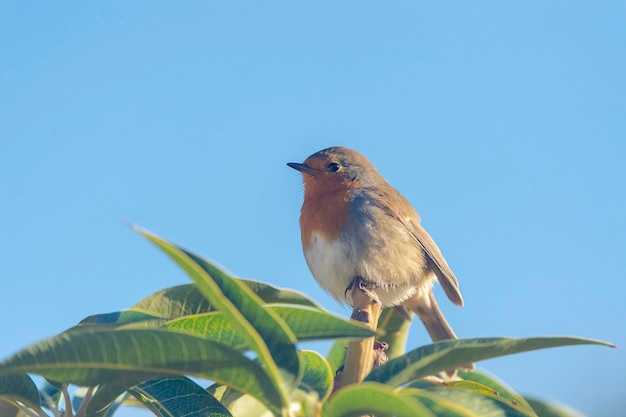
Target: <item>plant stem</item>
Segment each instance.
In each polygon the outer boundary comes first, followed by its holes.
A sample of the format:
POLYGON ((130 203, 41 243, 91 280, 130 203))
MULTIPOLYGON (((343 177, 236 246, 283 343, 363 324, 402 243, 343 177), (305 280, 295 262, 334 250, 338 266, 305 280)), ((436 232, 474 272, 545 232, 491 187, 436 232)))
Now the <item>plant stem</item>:
MULTIPOLYGON (((361 340, 348 343, 345 361, 342 373, 335 378, 334 392, 344 386, 362 382, 372 369, 374 361, 374 348, 375 336, 361 340)), ((381 312, 382 306, 375 293, 359 284, 354 284, 352 290, 352 294, 353 308, 352 319, 359 321, 366 324, 375 331, 381 312)))

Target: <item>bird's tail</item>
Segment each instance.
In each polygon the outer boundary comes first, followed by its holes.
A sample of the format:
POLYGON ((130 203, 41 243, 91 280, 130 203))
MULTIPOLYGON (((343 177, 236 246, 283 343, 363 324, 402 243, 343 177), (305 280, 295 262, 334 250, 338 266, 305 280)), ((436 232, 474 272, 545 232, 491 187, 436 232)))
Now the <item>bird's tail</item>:
MULTIPOLYGON (((457 337, 445 318, 437 303, 432 290, 429 290, 427 295, 417 293, 403 303, 403 307, 416 313, 424 325, 430 336, 433 341, 439 341, 453 339, 457 339, 457 337)), ((463 369, 474 370, 474 364, 470 363, 462 366, 463 369)), ((450 376, 450 371, 447 372, 450 376)))
POLYGON ((428 295, 420 294, 416 294, 404 302, 404 306, 409 310, 417 314, 431 337, 432 341, 439 341, 451 339, 456 339, 457 337, 445 318, 437 303, 432 290, 429 290, 428 295))

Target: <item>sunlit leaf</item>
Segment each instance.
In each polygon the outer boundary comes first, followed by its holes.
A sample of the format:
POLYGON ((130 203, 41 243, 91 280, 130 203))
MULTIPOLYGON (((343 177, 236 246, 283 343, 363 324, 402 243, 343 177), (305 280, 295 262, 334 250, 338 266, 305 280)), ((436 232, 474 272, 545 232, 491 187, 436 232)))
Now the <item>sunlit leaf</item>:
POLYGON ((246 343, 257 355, 264 368, 279 391, 282 404, 288 404, 288 392, 297 385, 300 375, 300 367, 299 360, 295 347, 296 338, 281 318, 268 309, 264 308, 262 300, 244 284, 230 276, 218 267, 196 255, 175 246, 148 232, 136 229, 137 231, 154 243, 177 263, 194 281, 200 290, 216 309, 228 317, 246 339, 246 343))
POLYGON ((384 334, 376 340, 388 343, 388 349, 386 353, 390 359, 398 357, 405 353, 406 343, 408 337, 409 329, 411 325, 411 321, 401 314, 399 308, 385 308, 379 318, 378 329, 384 334))
POLYGON ((95 325, 121 325, 146 321, 162 321, 163 318, 154 315, 132 310, 122 310, 124 311, 110 313, 100 314, 89 316, 79 322, 78 326, 95 325))
POLYGON ((207 388, 207 391, 223 404, 227 408, 232 410, 231 405, 237 401, 244 396, 244 394, 225 385, 220 384, 216 383, 207 388))
POLYGON ((167 319, 173 319, 189 315, 214 311, 209 301, 194 284, 185 284, 164 289, 156 292, 145 298, 133 306, 131 310, 167 319))
MULTIPOLYGON (((142 300, 128 310, 161 318, 174 319, 185 316, 210 312, 215 310, 209 301, 202 293, 195 284, 186 284, 168 288, 158 291, 142 300)), ((300 293, 289 289, 280 288, 253 280, 237 279, 247 286, 266 303, 281 303, 317 307, 314 301, 300 293)))
POLYGON ((327 361, 319 353, 312 351, 305 350, 300 352, 304 370, 302 381, 300 387, 305 391, 312 391, 316 392, 320 401, 325 400, 331 393, 334 375, 327 361))
MULTIPOLYGON (((270 305, 266 307, 283 318, 296 337, 299 342, 324 339, 334 339, 338 337, 369 337, 375 335, 373 331, 361 323, 344 319, 319 309, 310 307, 290 305, 270 305)), ((184 317, 166 323, 166 328, 193 334, 211 339, 235 348, 245 348, 245 338, 225 315, 220 312, 213 312, 184 317)))
POLYGON ((510 400, 520 404, 525 408, 533 410, 532 408, 528 403, 525 398, 503 382, 494 376, 489 374, 484 371, 459 371, 458 374, 463 380, 476 382, 488 387, 498 393, 502 398, 510 400))
POLYGON ((498 392, 485 385, 472 381, 454 381, 442 383, 435 383, 423 380, 419 380, 410 384, 406 392, 411 392, 439 416, 441 413, 440 408, 454 408, 462 405, 466 412, 476 413, 481 416, 485 415, 519 417, 537 417, 531 408, 513 400, 500 396, 498 392), (419 390, 411 391, 415 388, 419 390), (435 395, 430 395, 428 391, 435 395))
POLYGON ((512 408, 493 397, 477 393, 471 390, 457 389, 445 389, 432 392, 425 390, 410 388, 406 388, 402 393, 418 400, 428 408, 432 413, 438 417, 531 417, 531 415, 524 413, 519 410, 512 408))
POLYGON ((343 365, 345 361, 346 351, 349 340, 345 339, 337 339, 331 346, 326 356, 326 358, 332 370, 336 373, 340 370, 343 365))
POLYGON ((421 402, 412 397, 407 395, 403 395, 399 389, 394 389, 388 386, 376 383, 369 382, 366 383, 350 385, 343 388, 333 395, 327 404, 325 411, 325 415, 332 417, 348 417, 361 416, 365 414, 372 413, 378 417, 390 416, 401 417, 435 417, 421 402))
POLYGON ((491 358, 534 350, 560 346, 592 344, 608 346, 613 346, 609 343, 596 340, 571 337, 538 337, 521 339, 501 338, 470 339, 450 340, 436 343, 418 348, 375 369, 369 374, 366 380, 384 383, 394 386, 400 386, 422 377, 435 374, 442 371, 459 367, 465 364, 491 358))
POLYGON ((314 308, 321 308, 314 300, 299 292, 291 289, 281 288, 257 281, 245 279, 238 279, 246 285, 267 304, 288 304, 306 306, 314 308))
POLYGON ((260 366, 237 351, 212 341, 183 333, 148 329, 113 329, 87 326, 76 328, 52 338, 38 343, 17 353, 0 364, 0 375, 28 372, 38 374, 53 380, 88 386, 109 382, 119 378, 142 377, 146 379, 161 375, 192 375, 226 383, 233 387, 256 397, 271 408, 280 409, 282 402, 274 384, 260 366))

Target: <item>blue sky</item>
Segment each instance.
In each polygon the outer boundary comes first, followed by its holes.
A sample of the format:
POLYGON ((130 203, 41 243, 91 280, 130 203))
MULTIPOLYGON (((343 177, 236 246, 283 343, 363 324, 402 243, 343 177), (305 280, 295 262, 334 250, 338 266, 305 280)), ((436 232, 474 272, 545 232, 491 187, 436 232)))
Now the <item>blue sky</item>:
MULTIPOLYGON (((161 288, 189 282, 173 264, 119 221, 124 218, 219 262, 238 275, 304 291, 332 311, 349 314, 315 285, 300 251, 298 220, 302 194, 299 174, 285 166, 327 146, 342 145, 360 150, 414 205, 460 281, 466 307, 453 307, 437 289, 444 312, 460 337, 499 336, 576 335, 607 340, 626 348, 626 5, 621 1, 431 2, 161 2, 157 1, 40 3, 9 1, 0 3, 0 280, 0 314, 4 319, 0 357, 71 326, 87 315, 120 310, 161 288)), ((625 406, 623 383, 626 361, 623 351, 596 347, 572 347, 530 353, 479 363, 519 391, 569 404, 590 415, 619 416, 625 406)), ((413 348, 428 342, 425 331, 415 323, 409 343, 413 348)))

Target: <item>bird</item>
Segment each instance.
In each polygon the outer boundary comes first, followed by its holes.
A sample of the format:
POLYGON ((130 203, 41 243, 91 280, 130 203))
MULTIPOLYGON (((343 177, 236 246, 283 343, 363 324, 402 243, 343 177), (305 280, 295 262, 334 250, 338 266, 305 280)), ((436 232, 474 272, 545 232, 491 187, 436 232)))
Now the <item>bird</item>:
POLYGON ((348 293, 356 279, 363 280, 385 308, 394 306, 416 313, 434 342, 457 338, 438 305, 433 292, 434 281, 439 282, 449 300, 458 307, 464 304, 457 279, 432 238, 421 225, 418 213, 404 196, 386 181, 365 156, 350 148, 335 146, 316 152, 300 163, 286 164, 303 175, 304 197, 299 219, 303 252, 309 269, 320 286, 340 303, 349 304, 348 293))

